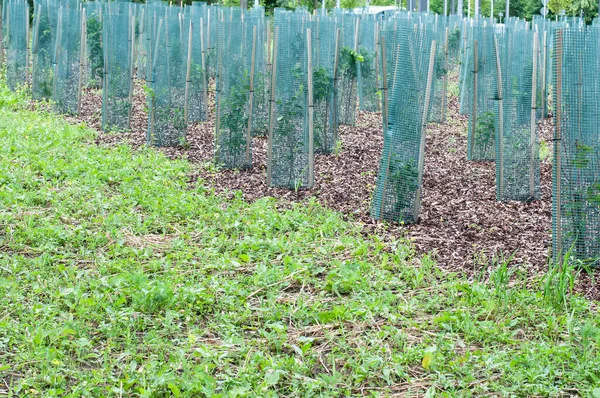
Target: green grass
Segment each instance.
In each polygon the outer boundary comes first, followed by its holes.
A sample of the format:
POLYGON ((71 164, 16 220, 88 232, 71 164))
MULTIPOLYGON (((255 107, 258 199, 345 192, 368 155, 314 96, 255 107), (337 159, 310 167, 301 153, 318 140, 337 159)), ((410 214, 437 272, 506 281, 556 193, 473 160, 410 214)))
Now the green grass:
POLYGON ((191 190, 186 180, 193 167, 182 161, 170 161, 153 149, 134 151, 128 147, 106 148, 94 145, 94 133, 82 126, 70 126, 54 114, 26 111, 23 97, 0 87, 0 356, 0 395, 77 397, 84 396, 196 397, 389 395, 468 396, 558 396, 564 393, 600 397, 600 318, 587 301, 569 294, 573 271, 567 267, 552 272, 531 291, 525 287, 527 281, 500 262, 492 266, 492 276, 471 281, 440 272, 428 257, 417 259, 407 242, 385 243, 375 236, 365 238, 358 225, 344 221, 340 215, 313 202, 281 208, 273 198, 247 204, 237 195, 228 201, 199 185, 191 190))

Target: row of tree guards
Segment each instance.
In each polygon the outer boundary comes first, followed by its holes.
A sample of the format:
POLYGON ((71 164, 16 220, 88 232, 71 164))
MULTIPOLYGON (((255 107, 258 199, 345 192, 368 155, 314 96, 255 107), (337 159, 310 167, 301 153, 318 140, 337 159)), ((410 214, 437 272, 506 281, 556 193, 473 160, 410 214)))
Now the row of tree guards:
POLYGON ((600 64, 595 57, 598 29, 570 19, 556 22, 536 17, 530 22, 508 17, 503 25, 492 19, 470 19, 400 11, 382 16, 355 14, 338 9, 318 12, 275 10, 274 18, 266 18, 262 7, 245 10, 195 3, 190 7, 168 6, 164 3, 90 2, 35 0, 32 19, 25 0, 6 0, 2 6, 0 56, 6 63, 6 81, 11 90, 27 86, 35 100, 51 100, 59 113, 78 114, 83 89, 102 89, 102 128, 117 131, 130 128, 135 82, 140 79, 146 93, 148 118, 147 143, 154 146, 177 146, 185 143, 188 125, 208 120, 209 92, 215 91, 215 162, 223 168, 252 168, 252 136, 268 136, 267 180, 270 186, 297 189, 313 187, 315 154, 332 154, 339 146, 339 124, 354 124, 357 109, 382 113, 384 144, 371 210, 372 218, 407 223, 419 221, 427 123, 445 123, 449 72, 456 71, 459 80, 460 112, 469 115, 467 149, 469 161, 496 161, 497 200, 527 201, 540 199, 540 144, 536 122, 550 115, 555 115, 553 199, 553 252, 557 261, 568 252, 582 260, 594 260, 600 256, 600 188, 598 147, 598 101, 600 64))

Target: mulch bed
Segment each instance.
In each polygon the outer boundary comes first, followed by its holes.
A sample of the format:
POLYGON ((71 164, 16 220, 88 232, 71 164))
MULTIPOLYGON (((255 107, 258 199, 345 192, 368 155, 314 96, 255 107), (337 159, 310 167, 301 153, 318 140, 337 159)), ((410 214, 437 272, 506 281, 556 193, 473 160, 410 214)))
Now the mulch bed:
MULTIPOLYGON (((383 147, 381 113, 358 112, 355 126, 340 126, 341 150, 338 154, 315 156, 315 185, 313 189, 299 191, 271 188, 266 185, 266 164, 267 140, 263 137, 254 137, 252 144, 253 167, 247 170, 217 170, 207 167, 197 167, 189 182, 193 184, 199 181, 221 194, 232 195, 234 190, 240 190, 246 200, 251 201, 267 196, 295 202, 314 197, 322 204, 343 213, 349 220, 361 223, 366 233, 376 233, 390 240, 410 238, 419 254, 430 253, 440 268, 472 276, 484 269, 492 270, 495 259, 512 257, 511 266, 522 268, 532 280, 547 270, 551 239, 551 164, 546 160, 541 167, 541 199, 528 203, 517 202, 501 203, 496 201, 495 180, 495 164, 488 162, 468 162, 466 158, 467 136, 467 117, 458 113, 457 98, 449 98, 447 120, 446 124, 429 124, 427 131, 424 183, 420 223, 412 225, 401 225, 377 222, 369 217, 370 204, 376 181, 380 155, 383 147)), ((204 164, 212 161, 213 153, 214 114, 210 105, 209 121, 189 126, 186 147, 158 148, 171 158, 186 158, 191 162, 204 164)), ((147 122, 145 95, 140 81, 136 83, 131 132, 99 133, 97 143, 113 145, 126 142, 136 148, 145 145, 147 122)), ((82 96, 81 114, 74 120, 84 121, 91 127, 101 131, 101 92, 88 88, 82 96)), ((590 299, 600 299, 600 286, 590 275, 581 274, 575 288, 590 299)), ((552 135, 551 120, 540 121, 540 138, 549 143, 552 135)))

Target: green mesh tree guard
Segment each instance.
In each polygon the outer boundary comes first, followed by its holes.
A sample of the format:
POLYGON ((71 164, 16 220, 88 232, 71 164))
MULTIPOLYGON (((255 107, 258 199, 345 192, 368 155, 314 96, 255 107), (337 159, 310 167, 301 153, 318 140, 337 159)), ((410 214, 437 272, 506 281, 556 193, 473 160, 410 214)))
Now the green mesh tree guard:
POLYGON ((249 110, 252 74, 252 51, 255 26, 251 23, 235 21, 236 22, 220 22, 217 49, 217 77, 215 139, 215 162, 222 167, 231 168, 250 168, 252 163, 250 114, 249 110), (250 47, 250 55, 246 49, 250 47))
POLYGON ((440 43, 436 46, 435 65, 432 86, 432 90, 431 107, 428 118, 429 122, 443 123, 445 118, 447 98, 446 100, 446 94, 448 67, 448 63, 446 51, 446 31, 445 26, 438 18, 434 27, 436 37, 440 38, 440 43))
POLYGON ((375 112, 379 111, 381 103, 378 88, 376 45, 376 40, 377 30, 375 17, 371 15, 366 15, 361 18, 359 23, 358 52, 360 56, 360 62, 358 62, 358 70, 357 77, 359 105, 360 110, 375 112))
POLYGON ((380 163, 378 177, 371 210, 372 217, 377 220, 382 219, 398 222, 417 222, 420 211, 420 195, 422 183, 423 163, 425 148, 425 127, 431 92, 431 81, 433 77, 435 56, 435 46, 432 50, 433 33, 423 30, 416 30, 408 26, 399 26, 396 32, 395 47, 393 53, 385 56, 394 58, 393 67, 391 71, 394 80, 389 96, 389 107, 387 123, 384 133, 384 147, 380 163))
POLYGON ((339 58, 337 76, 338 76, 338 94, 339 104, 338 119, 340 124, 350 125, 354 125, 357 99, 357 90, 358 68, 359 58, 357 49, 356 34, 356 23, 357 19, 354 14, 344 13, 339 16, 341 35, 341 42, 338 56, 339 58))
POLYGON ((132 102, 133 56, 132 52, 134 31, 132 31, 132 17, 128 14, 115 14, 105 13, 103 23, 103 34, 104 60, 105 64, 103 80, 102 125, 105 130, 112 129, 129 129, 130 123, 132 102))
POLYGON ((103 30, 102 26, 103 20, 103 3, 95 2, 88 2, 86 5, 86 63, 87 69, 86 73, 87 84, 93 87, 101 87, 102 80, 104 72, 104 50, 102 44, 102 40, 103 30))
POLYGON ((81 41, 82 31, 81 14, 78 8, 61 7, 58 18, 57 35, 55 45, 54 64, 55 68, 54 75, 53 100, 57 111, 61 113, 73 114, 77 114, 79 110, 79 100, 83 71, 81 67, 83 60, 81 56, 81 41))
POLYGON ((309 76, 308 65, 306 19, 293 13, 275 13, 275 33, 274 48, 272 96, 268 156, 268 182, 269 186, 294 189, 312 187, 314 182, 313 165, 313 145, 309 122, 308 93, 309 76))
POLYGON ((135 17, 136 19, 135 33, 136 31, 135 50, 135 72, 138 79, 145 79, 147 54, 146 53, 146 28, 147 6, 144 4, 137 4, 135 17))
POLYGON ((496 76, 497 84, 494 93, 495 101, 496 183, 497 201, 528 201, 540 198, 540 171, 535 103, 532 109, 532 97, 535 93, 536 88, 533 82, 534 76, 534 61, 537 61, 537 41, 534 48, 534 33, 530 30, 508 28, 505 33, 494 35, 494 59, 496 63, 496 76))
POLYGON ((472 26, 472 50, 469 56, 470 62, 468 66, 472 66, 472 86, 469 103, 468 145, 467 152, 468 160, 477 161, 493 161, 495 157, 495 131, 494 100, 493 93, 496 82, 495 77, 495 62, 493 48, 493 41, 494 27, 486 24, 472 26))
POLYGON ((6 45, 6 81, 9 88, 13 91, 26 84, 28 61, 28 6, 25 1, 17 0, 8 1, 6 12, 6 35, 5 39, 6 45))
POLYGON ((185 141, 186 127, 184 116, 186 68, 187 42, 184 38, 183 20, 175 16, 160 19, 157 26, 155 47, 152 53, 152 78, 149 84, 150 107, 149 112, 149 127, 147 139, 148 145, 165 147, 182 145, 185 141))
POLYGON ((314 141, 314 153, 330 154, 335 150, 337 139, 337 118, 335 104, 334 66, 336 55, 336 23, 328 17, 319 16, 312 27, 313 47, 313 95, 314 113, 313 117, 314 141))
POLYGON ((209 5, 206 10, 206 18, 204 23, 206 24, 206 36, 206 62, 208 75, 208 79, 211 80, 215 78, 216 72, 216 59, 218 32, 218 25, 220 20, 219 7, 214 5, 209 5))
POLYGON ((267 42, 266 31, 266 24, 263 7, 254 7, 249 11, 249 16, 253 18, 257 27, 257 41, 254 74, 254 87, 252 111, 252 135, 259 136, 264 136, 268 134, 269 108, 269 91, 270 75, 267 63, 267 55, 271 50, 271 43, 267 42))
POLYGON ((554 102, 556 111, 555 116, 553 175, 553 248, 554 260, 558 262, 568 252, 577 259, 597 265, 600 257, 600 142, 598 138, 600 122, 600 99, 598 95, 600 70, 598 59, 600 48, 600 30, 594 27, 586 29, 564 28, 554 33, 554 102))
POLYGON ((192 42, 191 65, 188 99, 188 122, 198 122, 206 120, 207 106, 207 80, 205 62, 205 52, 202 46, 204 43, 203 20, 203 8, 191 6, 190 19, 185 19, 185 26, 189 26, 189 22, 192 21, 192 42))
POLYGON ((53 86, 53 62, 52 62, 55 46, 55 37, 57 29, 57 7, 45 1, 41 0, 36 2, 33 26, 32 55, 32 97, 36 100, 48 100, 52 98, 53 86))
POLYGON ((147 82, 152 80, 153 56, 153 52, 157 49, 156 45, 158 29, 158 25, 161 18, 164 18, 165 12, 165 5, 161 2, 147 3, 146 8, 144 24, 145 24, 144 31, 145 31, 144 38, 144 50, 146 57, 145 72, 145 79, 147 82))

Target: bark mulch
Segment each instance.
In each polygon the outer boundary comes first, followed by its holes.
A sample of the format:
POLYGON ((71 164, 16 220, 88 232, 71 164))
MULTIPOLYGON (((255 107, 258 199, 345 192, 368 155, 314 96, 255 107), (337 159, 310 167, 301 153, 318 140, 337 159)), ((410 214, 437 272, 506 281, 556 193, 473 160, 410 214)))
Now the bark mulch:
MULTIPOLYGON (((246 200, 251 201, 267 196, 295 202, 314 197, 322 204, 345 214, 348 219, 363 224, 365 233, 376 233, 390 240, 406 238, 412 241, 419 254, 429 253, 441 268, 471 276, 493 269, 496 260, 512 257, 510 265, 524 271, 532 281, 549 269, 547 263, 551 250, 551 164, 547 159, 541 163, 541 199, 527 203, 517 202, 501 203, 496 201, 495 182, 495 164, 488 162, 468 162, 466 158, 467 136, 467 117, 459 114, 457 98, 449 97, 447 123, 429 125, 427 131, 424 182, 420 223, 413 225, 401 225, 377 222, 369 217, 371 197, 375 186, 380 156, 383 146, 381 113, 358 112, 355 126, 340 126, 341 147, 338 154, 315 156, 315 185, 313 189, 295 191, 268 187, 266 183, 266 163, 267 141, 265 137, 254 137, 252 142, 253 166, 248 170, 217 170, 213 167, 198 167, 190 179, 190 183, 200 183, 220 194, 231 195, 239 189, 246 200)), ((209 98, 209 121, 191 125, 188 130, 187 143, 184 147, 158 149, 171 158, 186 158, 193 163, 210 164, 213 157, 214 113, 209 98)), ((112 145, 126 143, 138 148, 145 145, 147 122, 145 95, 140 82, 136 83, 131 132, 99 133, 97 143, 112 145)), ((75 120, 86 122, 91 127, 101 131, 101 92, 88 88, 82 98, 81 114, 75 120)), ((576 289, 589 298, 600 299, 600 286, 591 275, 583 274, 578 278, 576 289)), ((552 126, 550 119, 540 123, 540 138, 551 144, 552 126)))

